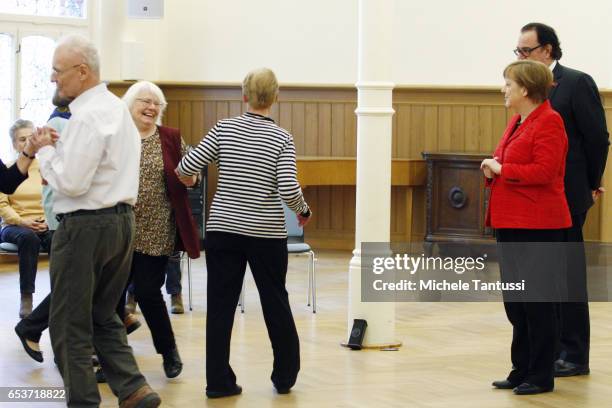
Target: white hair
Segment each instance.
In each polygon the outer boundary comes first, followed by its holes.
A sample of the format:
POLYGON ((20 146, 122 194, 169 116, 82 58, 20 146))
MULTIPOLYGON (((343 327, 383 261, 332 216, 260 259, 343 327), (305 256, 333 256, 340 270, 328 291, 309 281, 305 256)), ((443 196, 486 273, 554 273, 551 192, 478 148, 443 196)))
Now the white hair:
POLYGON ((98 51, 94 44, 86 38, 80 35, 73 34, 61 38, 56 48, 62 47, 66 47, 83 58, 83 63, 87 65, 94 74, 99 77, 100 75, 100 59, 98 51))
POLYGON ((156 121, 157 125, 161 125, 162 121, 161 120, 166 107, 167 103, 166 99, 161 89, 155 84, 149 81, 138 81, 129 87, 122 99, 126 104, 130 112, 139 95, 144 92, 149 92, 156 96, 159 101, 162 105, 160 109, 160 113, 156 121))

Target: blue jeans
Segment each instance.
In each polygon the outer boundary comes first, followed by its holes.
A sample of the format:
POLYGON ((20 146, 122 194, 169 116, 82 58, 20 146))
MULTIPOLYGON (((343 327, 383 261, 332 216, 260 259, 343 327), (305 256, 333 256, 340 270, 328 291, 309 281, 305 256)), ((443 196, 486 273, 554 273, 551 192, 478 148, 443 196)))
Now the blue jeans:
POLYGON ((181 257, 181 252, 176 251, 168 258, 168 262, 165 270, 166 274, 166 290, 169 295, 182 294, 180 261, 181 257))
POLYGON ((42 233, 37 233, 28 228, 12 225, 8 225, 1 230, 0 237, 0 241, 16 244, 18 247, 20 286, 21 293, 34 293, 35 289, 35 280, 37 272, 38 257, 40 250, 49 252, 50 250, 53 233, 52 231, 46 231, 42 233))
MULTIPOLYGON (((180 267, 181 253, 180 251, 176 251, 168 257, 168 261, 167 265, 165 269, 166 281, 165 280, 166 290, 167 294, 172 295, 182 294, 182 287, 181 282, 182 276, 180 267)), ((131 281, 128 287, 128 292, 133 295, 134 293, 134 287, 131 281)))

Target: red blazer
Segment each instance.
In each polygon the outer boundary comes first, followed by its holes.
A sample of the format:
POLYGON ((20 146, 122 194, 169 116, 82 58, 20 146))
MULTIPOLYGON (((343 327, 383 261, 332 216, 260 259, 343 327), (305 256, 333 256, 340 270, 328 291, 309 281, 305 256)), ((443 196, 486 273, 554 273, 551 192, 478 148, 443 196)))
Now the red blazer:
POLYGON ((175 249, 181 251, 187 251, 190 258, 195 259, 200 257, 200 249, 198 231, 194 221, 189 203, 186 187, 179 181, 174 171, 180 161, 182 156, 180 130, 173 128, 159 126, 159 131, 162 149, 162 154, 164 165, 164 170, 169 199, 174 212, 175 221, 177 228, 177 244, 175 249))
POLYGON ((491 189, 490 197, 486 220, 487 225, 497 229, 504 228, 529 229, 558 229, 571 227, 571 219, 564 191, 565 160, 568 148, 568 143, 562 118, 552 108, 549 101, 545 101, 529 115, 525 121, 512 133, 521 116, 517 115, 512 118, 494 154, 502 165, 502 170, 500 175, 487 182, 491 189))

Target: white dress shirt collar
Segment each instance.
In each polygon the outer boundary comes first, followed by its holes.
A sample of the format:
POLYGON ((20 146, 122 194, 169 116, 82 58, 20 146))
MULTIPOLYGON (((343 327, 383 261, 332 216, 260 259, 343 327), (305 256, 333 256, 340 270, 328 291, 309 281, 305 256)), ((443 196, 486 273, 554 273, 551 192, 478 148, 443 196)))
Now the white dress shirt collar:
POLYGON ((81 94, 76 98, 69 104, 69 109, 72 114, 74 114, 79 111, 80 108, 88 103, 92 99, 101 94, 107 91, 107 87, 105 83, 102 82, 97 85, 87 90, 81 94))
POLYGON ((553 61, 549 66, 549 70, 550 68, 551 72, 553 71, 557 64, 557 60, 553 60, 553 61))

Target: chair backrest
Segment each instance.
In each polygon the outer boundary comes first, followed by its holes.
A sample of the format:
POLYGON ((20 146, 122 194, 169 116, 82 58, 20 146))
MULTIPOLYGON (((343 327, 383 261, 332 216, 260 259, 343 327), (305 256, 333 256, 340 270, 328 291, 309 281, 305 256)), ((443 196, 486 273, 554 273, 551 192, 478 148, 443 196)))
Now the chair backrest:
POLYGON ((304 232, 303 227, 299 226, 296 214, 288 207, 284 201, 282 201, 283 209, 284 209, 285 221, 287 231, 289 240, 300 242, 304 242, 304 232))

